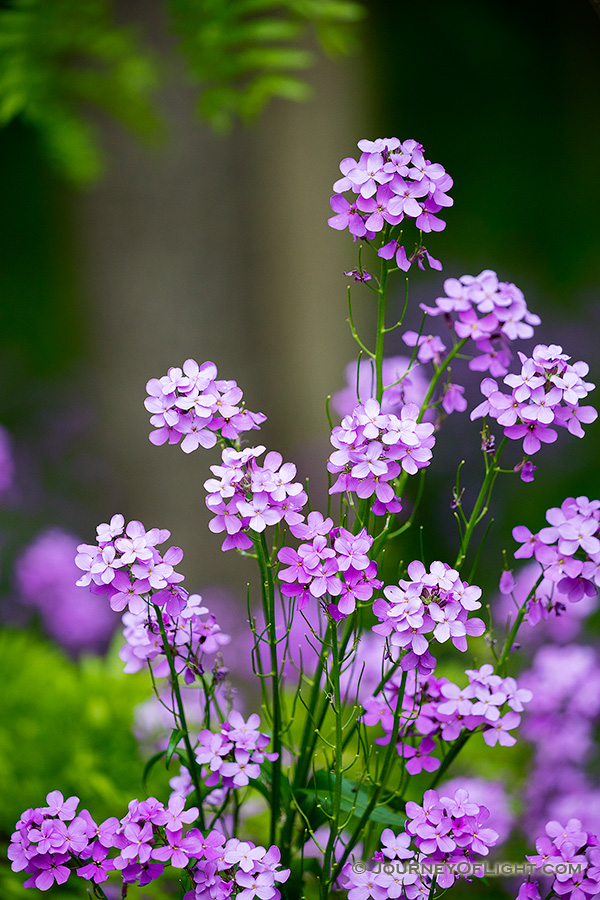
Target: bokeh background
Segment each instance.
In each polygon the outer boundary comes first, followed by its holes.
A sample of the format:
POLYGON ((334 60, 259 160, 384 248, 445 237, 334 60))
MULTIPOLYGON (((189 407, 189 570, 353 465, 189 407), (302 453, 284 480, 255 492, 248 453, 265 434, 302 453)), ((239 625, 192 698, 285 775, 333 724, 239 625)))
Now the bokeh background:
MULTIPOLYGON (((94 177, 77 184, 49 149, 36 118, 4 112, 0 140, 0 420, 11 448, 15 477, 8 472, 0 512, 0 605, 4 624, 44 630, 44 614, 30 595, 45 589, 17 575, 24 550, 49 528, 62 529, 75 539, 92 542, 97 524, 117 513, 168 529, 185 553, 186 582, 192 590, 225 590, 233 608, 243 609, 249 572, 244 560, 220 552, 218 538, 208 532, 202 485, 215 454, 149 445, 144 383, 189 358, 214 360, 221 376, 238 380, 249 407, 269 415, 260 440, 295 461, 323 501, 329 438, 324 398, 344 386, 344 366, 356 355, 346 319, 346 270, 355 265, 355 249, 347 236, 328 229, 329 201, 340 158, 353 155, 359 138, 395 135, 420 140, 432 160, 441 162, 455 180, 447 229, 432 239, 430 251, 444 262, 444 272, 411 274, 407 327, 419 327, 418 303, 438 296, 444 278, 491 268, 523 289, 530 309, 542 317, 536 340, 561 344, 574 358, 589 361, 592 381, 600 379, 600 226, 600 17, 593 3, 582 0, 507 0, 503 3, 363 0, 364 18, 351 26, 358 45, 350 56, 329 56, 309 34, 299 46, 315 53, 316 63, 301 74, 313 93, 301 103, 274 98, 251 124, 235 121, 228 133, 217 133, 197 112, 198 85, 191 76, 166 7, 137 0, 112 5, 116 23, 132 28, 157 61, 160 81, 150 96, 160 128, 152 142, 144 141, 110 114, 110 102, 86 102, 79 113, 95 128, 106 166, 94 177)), ((581 442, 567 434, 540 453, 535 484, 506 477, 495 499, 488 568, 478 574, 487 591, 496 587, 502 548, 512 549, 510 530, 517 522, 539 529, 545 509, 569 495, 600 496, 598 422, 581 442)), ((460 459, 468 459, 467 493, 477 481, 479 427, 449 420, 442 435, 421 522, 443 559, 455 546, 449 482, 460 459)), ((371 298, 356 291, 359 324, 368 328, 371 298)), ((0 61, 11 45, 0 23, 0 61)), ((391 334, 388 353, 402 352, 401 337, 391 334)), ((478 379, 468 380, 472 406, 477 402, 478 379)), ((66 648, 77 657, 82 645, 71 635, 66 648)), ((0 15, 20 4, 3 2, 0 15)))

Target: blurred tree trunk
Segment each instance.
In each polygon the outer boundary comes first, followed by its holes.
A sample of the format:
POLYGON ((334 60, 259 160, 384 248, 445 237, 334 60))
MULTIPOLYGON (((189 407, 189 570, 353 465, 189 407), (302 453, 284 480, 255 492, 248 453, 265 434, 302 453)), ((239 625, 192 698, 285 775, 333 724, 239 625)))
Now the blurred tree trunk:
MULTIPOLYGON (((203 485, 217 454, 200 451, 186 457, 178 447, 153 447, 148 441, 148 416, 143 405, 146 381, 189 358, 214 360, 222 378, 234 378, 244 390, 247 407, 265 412, 270 418, 262 433, 249 434, 251 443, 265 443, 287 455, 319 443, 324 459, 326 438, 325 395, 341 386, 343 367, 355 352, 346 325, 344 268, 352 264, 352 246, 326 225, 330 192, 340 158, 350 154, 362 132, 358 66, 353 63, 322 61, 312 75, 315 97, 306 105, 275 103, 253 130, 240 130, 225 139, 215 136, 194 115, 194 91, 176 76, 162 99, 169 130, 168 144, 159 151, 141 148, 115 127, 107 125, 103 132, 112 167, 102 183, 80 199, 79 221, 89 325, 93 336, 92 391, 98 410, 97 441, 119 478, 123 515, 172 530, 172 541, 184 549, 187 583, 191 590, 212 582, 237 583, 250 575, 248 565, 233 554, 221 554, 219 537, 208 532, 203 485)), ((127 17, 156 15, 145 3, 127 3, 127 17)), ((162 52, 168 44, 161 21, 148 22, 162 52)), ((169 50, 175 73, 180 66, 169 50)), ((118 510, 106 508, 104 519, 118 510)))

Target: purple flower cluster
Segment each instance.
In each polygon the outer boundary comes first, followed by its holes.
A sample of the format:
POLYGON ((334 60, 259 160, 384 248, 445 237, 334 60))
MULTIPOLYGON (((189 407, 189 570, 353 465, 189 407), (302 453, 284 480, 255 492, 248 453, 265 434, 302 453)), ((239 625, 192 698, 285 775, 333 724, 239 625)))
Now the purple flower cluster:
POLYGON ((449 278, 444 283, 445 296, 436 298, 434 307, 421 303, 421 308, 431 316, 443 315, 451 322, 459 339, 472 338, 479 353, 469 364, 469 368, 475 371, 489 371, 493 377, 501 377, 507 374, 511 358, 510 343, 518 339, 527 339, 533 336, 533 327, 540 324, 540 318, 529 311, 520 288, 511 283, 498 281, 497 273, 485 269, 477 276, 465 275, 459 278, 449 278), (450 319, 452 314, 456 314, 455 320, 450 319))
MULTIPOLYGON (((565 826, 556 820, 547 822, 545 829, 546 835, 536 839, 536 854, 527 856, 528 860, 545 875, 550 870, 556 873, 552 882, 550 892, 567 900, 587 900, 600 892, 600 848, 597 836, 582 829, 581 821, 572 817, 565 826)), ((518 894, 519 900, 539 900, 540 894, 537 882, 526 881, 522 884, 518 894)))
POLYGON ((48 806, 25 811, 18 822, 8 850, 13 869, 29 875, 23 886, 47 890, 55 883, 64 885, 73 870, 81 878, 99 884, 105 882, 112 871, 119 870, 124 884, 147 885, 162 875, 166 863, 177 869, 186 869, 193 880, 203 885, 185 894, 191 900, 207 898, 224 898, 229 895, 234 880, 242 889, 237 895, 249 900, 257 896, 262 900, 277 900, 279 893, 273 886, 275 881, 285 881, 289 873, 278 868, 279 852, 275 847, 269 850, 233 839, 229 841, 219 831, 212 831, 204 837, 197 828, 191 828, 184 837, 184 827, 197 819, 198 808, 184 809, 185 801, 181 796, 172 796, 166 807, 152 796, 145 801, 131 800, 127 815, 120 820, 112 817, 98 825, 86 809, 76 814, 79 799, 73 796, 65 800, 58 790, 47 795, 48 806), (253 887, 252 877, 265 892, 253 887), (211 877, 205 878, 208 869, 211 877))
MULTIPOLYGON (((600 500, 590 501, 585 495, 577 498, 568 497, 559 508, 550 508, 545 515, 550 526, 541 529, 539 533, 534 534, 525 526, 518 526, 513 529, 513 538, 522 545, 515 553, 515 558, 528 558, 533 556, 542 567, 545 581, 555 585, 559 592, 571 602, 577 602, 584 596, 596 596, 600 582, 600 540, 597 535, 600 530, 600 500)), ((528 621, 533 624, 541 618, 546 618, 552 609, 552 597, 537 590, 535 597, 529 601, 527 612, 528 621)))
POLYGON ((279 900, 280 892, 275 884, 287 882, 290 873, 290 869, 281 869, 279 865, 281 855, 279 849, 273 845, 267 850, 262 846, 232 838, 225 843, 221 835, 213 830, 206 840, 203 854, 192 873, 192 879, 195 884, 195 888, 185 893, 183 900, 227 900, 234 895, 239 900, 279 900))
POLYGON ((504 843, 509 836, 515 824, 515 814, 511 807, 510 797, 507 792, 507 786, 503 781, 477 777, 469 777, 461 775, 446 782, 439 787, 439 792, 445 796, 453 794, 460 789, 467 790, 470 799, 489 808, 490 816, 486 824, 498 833, 498 844, 504 843))
POLYGON ((97 526, 97 545, 79 545, 75 565, 85 573, 76 583, 80 586, 89 586, 94 593, 107 594, 112 609, 119 612, 127 607, 133 615, 147 611, 150 595, 154 605, 164 607, 169 614, 178 614, 183 607, 185 593, 174 589, 185 578, 173 568, 183 559, 183 551, 176 547, 169 548, 162 556, 156 548, 170 537, 169 530, 153 528, 147 532, 140 521, 131 521, 125 526, 124 516, 117 514, 109 522, 97 526))
POLYGON ((583 437, 582 423, 589 424, 597 418, 597 411, 591 406, 579 406, 580 401, 596 386, 583 380, 590 369, 585 362, 568 363, 570 357, 562 353, 562 347, 555 345, 548 346, 540 344, 534 348, 531 359, 519 352, 522 367, 519 374, 506 375, 503 380, 513 390, 509 394, 501 392, 495 379, 485 378, 481 385, 481 390, 486 399, 471 412, 471 420, 487 415, 493 418, 504 428, 504 435, 513 440, 523 439, 523 452, 529 456, 538 451, 543 443, 553 443, 558 436, 552 425, 564 427, 573 435, 583 437))
POLYGON ((160 876, 164 869, 162 862, 170 861, 176 868, 185 868, 192 858, 201 856, 202 842, 196 828, 183 838, 183 827, 197 818, 197 807, 184 811, 184 799, 174 797, 166 807, 153 797, 143 801, 131 800, 128 814, 120 820, 112 817, 98 825, 86 809, 75 815, 79 800, 76 796, 65 800, 58 790, 47 795, 48 806, 27 810, 18 822, 8 852, 13 869, 30 875, 24 886, 47 890, 54 883, 63 884, 74 869, 81 878, 98 883, 106 882, 110 872, 120 869, 124 883, 145 885, 160 876), (112 850, 118 850, 117 855, 110 855, 112 850))
MULTIPOLYGON (((358 141, 358 148, 362 151, 359 159, 347 158, 340 163, 342 178, 335 182, 333 189, 335 193, 330 202, 335 215, 328 220, 329 225, 338 230, 348 229, 354 237, 372 240, 389 225, 394 226, 411 217, 421 232, 442 231, 446 223, 436 215, 445 207, 451 206, 454 202, 446 193, 454 183, 442 166, 425 159, 423 147, 414 140, 407 140, 402 143, 396 138, 385 138, 372 141, 364 140, 358 141), (340 194, 351 191, 356 197, 350 202, 340 194)), ((408 258, 404 247, 398 240, 391 240, 378 251, 381 257, 389 259, 395 256, 397 265, 406 272, 416 259, 422 269, 425 256, 433 268, 441 269, 441 264, 432 258, 420 245, 408 258)))
MULTIPOLYGON (((205 673, 206 657, 213 656, 225 645, 230 642, 230 636, 223 633, 214 616, 202 603, 202 598, 196 594, 188 596, 183 590, 176 589, 184 605, 178 616, 161 610, 161 619, 170 653, 174 659, 175 668, 178 674, 183 673, 185 683, 189 685, 195 681, 197 675, 205 673)), ((161 630, 161 624, 154 610, 136 613, 126 612, 123 617, 125 643, 118 653, 125 664, 124 671, 129 674, 139 671, 148 664, 157 661, 152 668, 154 678, 167 677, 170 671, 161 630)), ((218 681, 219 675, 217 663, 212 671, 218 681)))
POLYGON ((440 561, 433 562, 428 573, 423 564, 418 560, 410 563, 407 570, 409 578, 400 580, 397 586, 386 586, 383 591, 387 600, 379 599, 374 602, 372 610, 381 623, 372 627, 374 631, 390 640, 392 646, 401 648, 405 653, 401 661, 401 667, 404 671, 415 668, 422 674, 427 675, 435 669, 435 660, 430 652, 427 634, 432 633, 432 637, 440 643, 445 643, 449 638, 456 648, 463 652, 467 649, 467 635, 480 636, 485 630, 485 623, 479 618, 468 619, 469 612, 480 608, 481 589, 467 584, 460 579, 458 572, 440 561))
POLYGON ((342 871, 342 880, 348 892, 348 900, 386 900, 401 897, 411 900, 426 900, 431 894, 432 876, 423 872, 409 871, 410 866, 388 864, 397 861, 444 865, 445 869, 436 876, 436 884, 443 889, 451 887, 459 875, 456 868, 463 862, 473 863, 474 857, 487 855, 498 839, 497 831, 484 825, 489 816, 489 810, 470 799, 467 791, 459 789, 451 796, 439 796, 435 790, 425 791, 422 807, 410 800, 406 805, 407 820, 405 832, 396 835, 387 827, 381 835, 382 849, 376 853, 366 871, 362 872, 347 862, 342 871))
POLYGON ((215 533, 227 532, 221 548, 225 551, 233 548, 247 550, 252 546, 252 541, 246 532, 262 533, 266 527, 280 522, 284 519, 290 525, 300 522, 305 518, 300 511, 308 500, 301 483, 292 481, 296 474, 296 466, 291 463, 283 463, 282 455, 275 451, 268 452, 261 467, 257 460, 266 449, 262 446, 238 451, 232 448, 225 448, 222 453, 222 464, 210 466, 214 477, 203 484, 207 492, 206 505, 215 516, 209 523, 209 529, 215 533))
POLYGON ((150 435, 150 441, 156 445, 180 443, 184 452, 189 453, 200 447, 209 448, 215 445, 218 437, 230 441, 236 441, 242 432, 258 428, 267 418, 261 413, 254 413, 245 409, 242 402, 243 393, 234 380, 217 379, 217 369, 214 363, 207 361, 200 365, 192 359, 184 361, 183 368, 171 367, 163 377, 150 379, 147 384, 146 408, 151 414, 150 422, 155 429, 150 435))
POLYGON ((514 574, 510 571, 503 571, 500 582, 500 594, 492 603, 494 617, 498 622, 509 623, 514 620, 516 612, 527 602, 527 608, 519 633, 518 639, 521 646, 533 647, 550 642, 565 644, 575 640, 585 624, 586 619, 599 608, 598 595, 590 596, 584 593, 580 600, 575 603, 569 602, 566 594, 561 591, 555 581, 545 577, 538 583, 540 572, 539 564, 534 559, 514 574))
MULTIPOLYGON (((406 761, 406 769, 412 775, 424 770, 430 772, 439 768, 440 760, 431 755, 436 748, 435 737, 440 741, 454 741, 465 731, 482 730, 484 741, 490 746, 513 746, 517 740, 509 733, 521 723, 519 713, 532 696, 531 691, 519 687, 513 677, 503 678, 495 674, 491 664, 485 664, 479 669, 465 671, 470 683, 462 688, 444 677, 438 678, 433 675, 423 676, 414 671, 409 673, 402 702, 400 735, 402 739, 397 746, 398 752, 406 761), (506 705, 510 710, 502 712, 506 705)), ((380 694, 366 699, 363 703, 365 711, 361 720, 368 726, 381 724, 386 736, 375 740, 383 745, 390 741, 401 682, 400 676, 396 673, 388 681, 380 694)))
POLYGON ((431 449, 435 443, 433 423, 418 423, 419 407, 414 403, 409 403, 401 408, 399 415, 382 413, 378 402, 372 398, 355 408, 351 415, 345 416, 340 425, 333 428, 330 441, 336 449, 330 456, 327 466, 328 471, 339 476, 330 489, 330 493, 353 492, 362 500, 376 495, 371 509, 375 515, 398 512, 402 509, 400 497, 396 497, 392 483, 402 470, 412 475, 429 464, 432 457, 431 449))
MULTIPOLYGON (((465 789, 458 789, 452 797, 440 797, 435 790, 429 790, 424 793, 422 807, 410 800, 406 805, 407 820, 406 831, 413 836, 416 848, 431 861, 445 863, 458 863, 471 859, 474 855, 485 856, 489 855, 489 848, 496 843, 498 836, 494 829, 487 828, 482 824, 489 818, 489 810, 469 799, 469 794, 465 789)), ((443 888, 449 887, 454 883, 455 875, 450 871, 438 877, 438 885, 443 888)))
POLYGON ((355 611, 357 601, 368 601, 375 590, 384 584, 376 578, 377 568, 375 561, 369 560, 368 553, 374 540, 364 527, 356 536, 343 527, 333 528, 333 519, 324 517, 315 510, 309 514, 307 521, 291 525, 290 529, 293 535, 303 541, 297 551, 289 547, 283 547, 279 550, 278 559, 287 568, 280 568, 278 578, 285 583, 279 588, 284 596, 297 598, 297 608, 303 610, 312 599, 319 600, 328 595, 333 599, 327 610, 338 620, 355 611))
POLYGON ((260 718, 256 713, 251 714, 246 722, 239 712, 233 710, 229 715, 227 721, 220 726, 220 732, 213 732, 207 729, 202 730, 198 737, 198 745, 195 751, 196 761, 208 771, 203 780, 208 787, 220 785, 226 789, 246 786, 250 779, 257 779, 260 773, 260 764, 266 760, 274 761, 278 754, 265 752, 271 739, 269 735, 259 732, 260 718))

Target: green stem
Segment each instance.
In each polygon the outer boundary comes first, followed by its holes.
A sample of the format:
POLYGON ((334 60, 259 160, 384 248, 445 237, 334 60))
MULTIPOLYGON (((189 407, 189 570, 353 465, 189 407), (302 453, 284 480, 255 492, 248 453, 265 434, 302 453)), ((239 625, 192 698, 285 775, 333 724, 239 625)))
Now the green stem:
POLYGON ((92 886, 92 891, 95 896, 101 900, 108 900, 107 896, 99 884, 95 883, 92 886))
POLYGON ((331 677, 333 684, 334 710, 335 720, 335 761, 334 765, 335 779, 332 802, 332 820, 330 826, 330 833, 324 856, 321 890, 323 900, 327 897, 328 891, 333 880, 330 876, 331 864, 336 841, 339 834, 339 822, 341 807, 343 774, 343 758, 342 711, 341 702, 340 679, 341 673, 340 658, 336 623, 332 621, 330 627, 331 635, 332 669, 331 677))
POLYGON ((465 345, 469 338, 462 338, 452 349, 448 355, 436 369, 421 407, 417 421, 421 422, 424 414, 428 407, 440 379, 442 375, 456 356, 465 345))
POLYGON ((491 463, 488 465, 486 474, 461 541, 461 546, 454 567, 458 571, 465 558, 474 528, 484 516, 487 512, 489 501, 495 480, 500 470, 497 464, 507 441, 507 437, 504 437, 492 458, 491 463))
POLYGON ((382 549, 387 542, 399 536, 411 527, 414 521, 423 493, 425 477, 425 468, 419 471, 419 484, 416 495, 409 518, 396 530, 390 532, 393 516, 389 516, 389 520, 379 535, 376 536, 371 549, 371 558, 377 559, 382 549))
POLYGON ((277 655, 277 642, 275 612, 275 591, 270 557, 264 533, 254 539, 261 577, 261 589, 264 615, 269 634, 269 642, 271 662, 273 751, 277 756, 273 762, 272 778, 270 841, 272 846, 275 842, 277 825, 280 814, 282 729, 282 721, 279 685, 279 675, 277 655))
POLYGON ((193 782, 197 798, 199 813, 200 827, 204 830, 204 817, 202 805, 203 798, 198 777, 196 759, 191 744, 177 673, 175 667, 174 658, 168 640, 161 611, 159 607, 153 604, 153 608, 156 614, 165 654, 167 658, 170 671, 173 690, 176 699, 179 721, 187 754, 189 771, 193 782))
POLYGON ((340 859, 337 863, 331 878, 331 884, 337 879, 347 859, 360 838, 365 825, 369 820, 370 816, 378 801, 381 793, 386 784, 392 768, 398 756, 396 745, 402 711, 402 707, 407 677, 407 672, 403 672, 401 686, 398 694, 392 730, 386 756, 383 764, 379 781, 375 787, 370 799, 353 832, 340 859))
MULTIPOLYGON (((372 696, 377 696, 382 690, 396 672, 401 662, 401 657, 396 660, 382 678, 374 690, 372 696)), ((343 748, 345 749, 359 726, 358 720, 355 720, 348 730, 343 742, 343 748)))
MULTIPOLYGON (((315 672, 305 720, 298 759, 292 783, 292 793, 305 787, 319 736, 329 705, 328 695, 323 696, 321 680, 330 648, 329 639, 329 631, 334 627, 334 623, 330 621, 315 672), (318 710, 319 698, 321 698, 321 703, 318 710)), ((297 810, 294 806, 288 811, 285 824, 282 830, 281 839, 282 866, 288 867, 291 853, 291 845, 294 823, 297 810)), ((338 654, 339 658, 343 657, 354 627, 352 617, 347 617, 345 627, 339 646, 338 654)))
POLYGON ((537 589, 544 578, 544 572, 542 572, 518 612, 512 627, 506 639, 504 648, 495 668, 495 673, 505 677, 506 664, 510 654, 520 626, 527 610, 527 606, 529 599, 533 597, 537 589))
MULTIPOLYGON (((292 783, 292 792, 303 787, 309 771, 312 754, 310 747, 312 739, 316 740, 315 721, 315 713, 321 691, 321 680, 329 650, 328 641, 324 640, 318 662, 313 677, 313 681, 307 709, 305 715, 304 727, 300 744, 298 759, 292 783)), ((288 867, 291 855, 291 844, 296 813, 297 809, 293 806, 288 812, 281 836, 282 866, 288 867)))
MULTIPOLYGON (((321 698, 321 704, 318 712, 314 720, 310 744, 307 755, 308 766, 314 754, 316 745, 319 737, 319 733, 324 721, 330 702, 326 692, 321 698)), ((347 645, 353 630, 352 615, 346 619, 345 629, 340 643, 339 650, 340 658, 343 658, 347 645)))
POLYGON ((381 268, 381 274, 378 295, 378 310, 377 327, 375 359, 376 371, 376 398, 378 403, 381 403, 384 389, 383 380, 383 356, 385 325, 385 318, 386 286, 388 270, 388 265, 387 260, 382 259, 381 268))
POLYGON ((440 767, 437 771, 428 789, 433 789, 439 782, 451 764, 470 738, 474 732, 466 732, 458 738, 456 740, 442 761, 440 767))
MULTIPOLYGON (((466 343, 469 338, 464 338, 457 343, 452 349, 448 355, 436 369, 429 385, 428 390, 417 417, 417 422, 421 423, 424 415, 428 408, 433 395, 441 377, 452 361, 457 355, 466 343)), ((408 478, 407 472, 403 471, 397 482, 396 493, 399 497, 402 497, 408 478)))
MULTIPOLYGON (((512 627, 506 639, 503 651, 495 667, 495 674, 505 677, 505 670, 508 659, 519 629, 525 614, 528 601, 533 597, 537 589, 544 577, 543 571, 520 608, 512 627)), ((467 732, 458 738, 444 758, 429 787, 431 789, 435 787, 451 764, 470 738, 476 732, 467 732)))

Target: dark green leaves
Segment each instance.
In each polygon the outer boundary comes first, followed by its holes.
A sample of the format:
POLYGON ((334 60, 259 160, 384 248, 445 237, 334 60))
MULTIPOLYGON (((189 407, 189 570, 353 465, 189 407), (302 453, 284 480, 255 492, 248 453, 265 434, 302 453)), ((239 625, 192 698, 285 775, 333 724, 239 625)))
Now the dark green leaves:
MULTIPOLYGON (((317 771, 311 781, 308 788, 296 791, 295 795, 306 817, 310 822, 313 830, 326 822, 332 810, 332 805, 334 778, 332 772, 322 771, 317 771)), ((366 812, 370 797, 368 790, 347 779, 342 779, 342 789, 341 810, 348 816, 349 822, 353 819, 358 820, 366 812)), ((376 806, 370 813, 369 820, 392 828, 399 831, 404 829, 405 817, 382 806, 376 806)))
POLYGON ((190 72, 200 86, 199 110, 218 131, 228 129, 236 117, 248 121, 259 113, 270 99, 277 97, 293 100, 303 100, 311 93, 308 85, 298 74, 315 63, 315 54, 305 46, 297 47, 311 29, 327 53, 346 53, 352 48, 354 40, 352 25, 363 16, 362 7, 356 2, 329 2, 325 0, 209 0, 170 0, 174 26, 181 39, 181 47, 188 63, 190 72))
MULTIPOLYGON (((87 110, 101 109, 143 138, 160 133, 160 121, 152 99, 159 71, 155 54, 144 45, 137 30, 116 24, 112 0, 9 0, 0 11, 0 126, 18 116, 37 131, 48 157, 61 173, 80 184, 95 179, 103 169, 103 159, 87 110)), ((309 31, 313 31, 326 53, 347 53, 354 43, 353 26, 363 15, 362 7, 354 0, 339 2, 319 0, 172 0, 166 5, 191 77, 200 86, 199 111, 217 130, 226 130, 234 119, 252 120, 274 96, 296 101, 305 100, 311 91, 299 74, 315 63, 315 54, 304 45, 309 31)))
POLYGON ((92 180, 102 171, 103 161, 92 126, 83 112, 84 105, 101 108, 142 136, 156 132, 159 120, 148 98, 157 81, 156 66, 147 50, 142 48, 134 31, 114 24, 110 0, 12 0, 0 13, 0 124, 5 124, 17 115, 37 130, 49 158, 64 175, 79 183, 92 180))

